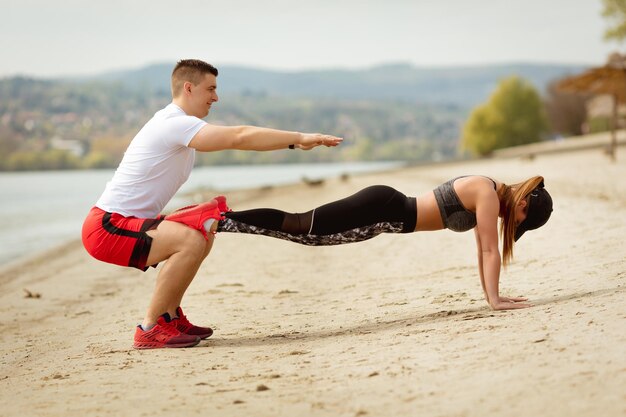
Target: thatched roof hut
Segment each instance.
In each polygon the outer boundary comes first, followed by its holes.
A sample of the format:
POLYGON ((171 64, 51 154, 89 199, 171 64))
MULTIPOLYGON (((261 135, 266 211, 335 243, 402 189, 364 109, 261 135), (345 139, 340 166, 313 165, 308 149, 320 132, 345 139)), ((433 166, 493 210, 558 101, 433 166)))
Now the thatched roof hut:
POLYGON ((611 142, 609 146, 609 153, 612 159, 615 160, 616 136, 618 113, 618 105, 621 103, 626 103, 626 56, 615 53, 610 56, 607 64, 601 67, 592 68, 579 75, 566 78, 557 84, 557 88, 564 91, 598 95, 610 95, 613 100, 613 104, 611 130, 611 142))

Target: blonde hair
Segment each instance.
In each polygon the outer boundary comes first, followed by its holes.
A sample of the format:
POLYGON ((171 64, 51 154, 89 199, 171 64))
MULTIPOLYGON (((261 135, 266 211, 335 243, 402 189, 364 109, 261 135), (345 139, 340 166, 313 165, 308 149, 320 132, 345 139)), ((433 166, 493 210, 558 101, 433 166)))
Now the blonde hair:
POLYGON ((203 61, 194 59, 179 60, 172 73, 171 80, 171 85, 172 97, 175 98, 179 96, 182 92, 183 88, 185 82, 190 82, 195 86, 202 82, 207 74, 212 74, 217 77, 219 71, 213 66, 203 61))
POLYGON ((503 244, 502 257, 504 266, 508 265, 513 259, 513 248, 515 241, 515 234, 517 227, 515 216, 515 209, 521 201, 527 199, 529 194, 545 179, 541 176, 535 176, 523 182, 510 185, 503 184, 498 192, 498 196, 500 201, 500 217, 502 218, 500 226, 500 233, 503 244))

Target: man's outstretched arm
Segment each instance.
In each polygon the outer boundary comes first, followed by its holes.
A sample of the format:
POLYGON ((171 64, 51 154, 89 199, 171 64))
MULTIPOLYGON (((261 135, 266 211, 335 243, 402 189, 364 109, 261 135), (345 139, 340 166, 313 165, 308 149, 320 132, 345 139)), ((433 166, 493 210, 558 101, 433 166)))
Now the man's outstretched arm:
POLYGON ((230 149, 264 151, 283 149, 287 148, 291 145, 302 150, 308 150, 321 145, 329 147, 336 146, 344 140, 335 136, 316 133, 304 133, 287 131, 251 126, 219 126, 207 124, 190 141, 189 146, 199 151, 208 152, 230 149))

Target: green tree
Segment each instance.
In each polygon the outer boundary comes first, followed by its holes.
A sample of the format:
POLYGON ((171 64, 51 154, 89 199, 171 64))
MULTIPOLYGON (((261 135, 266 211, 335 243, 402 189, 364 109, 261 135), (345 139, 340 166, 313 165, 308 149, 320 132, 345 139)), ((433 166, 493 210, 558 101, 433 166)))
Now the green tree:
POLYGON ((626 37, 626 0, 602 0, 603 6, 603 10, 602 15, 609 21, 611 25, 605 32, 604 36, 606 40, 610 40, 623 41, 626 37))
POLYGON ((119 162, 114 157, 107 153, 99 151, 92 151, 84 157, 80 164, 82 168, 92 169, 111 168, 115 168, 119 162))
POLYGON ((4 163, 6 169, 13 171, 36 170, 51 170, 74 169, 79 167, 79 161, 77 157, 67 151, 59 150, 47 150, 38 152, 34 151, 19 151, 11 154, 4 163))
POLYGON ((486 155, 497 149, 540 141, 547 128, 547 121, 543 104, 539 95, 533 85, 518 77, 514 76, 501 81, 496 90, 486 103, 473 110, 463 129, 462 147, 477 155, 486 155))

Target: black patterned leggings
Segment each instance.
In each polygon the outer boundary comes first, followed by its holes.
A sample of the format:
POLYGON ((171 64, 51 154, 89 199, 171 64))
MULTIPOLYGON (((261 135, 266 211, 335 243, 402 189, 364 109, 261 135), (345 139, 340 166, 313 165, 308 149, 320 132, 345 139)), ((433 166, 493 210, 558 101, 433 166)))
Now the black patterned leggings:
POLYGON ((233 211, 225 214, 226 219, 219 222, 217 232, 260 234, 311 246, 335 245, 363 241, 374 237, 382 233, 406 233, 413 232, 416 226, 417 210, 416 199, 409 197, 388 186, 378 185, 368 187, 351 196, 319 207, 304 213, 291 213, 267 208, 242 211, 233 211))

